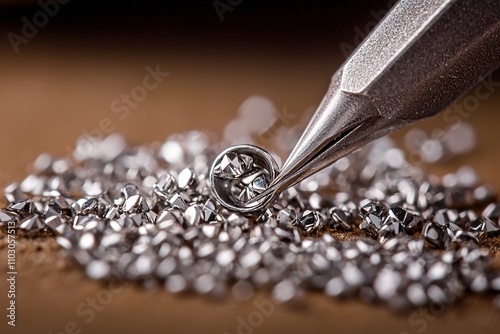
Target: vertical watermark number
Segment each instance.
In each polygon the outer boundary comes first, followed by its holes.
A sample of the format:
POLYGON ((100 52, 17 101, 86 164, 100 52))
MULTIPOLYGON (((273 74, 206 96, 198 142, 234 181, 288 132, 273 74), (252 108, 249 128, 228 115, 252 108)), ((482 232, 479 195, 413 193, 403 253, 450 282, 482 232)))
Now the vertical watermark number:
POLYGON ((16 226, 15 221, 7 222, 7 273, 7 297, 8 301, 7 314, 7 321, 8 325, 12 326, 16 326, 16 278, 17 274, 16 263, 16 226))

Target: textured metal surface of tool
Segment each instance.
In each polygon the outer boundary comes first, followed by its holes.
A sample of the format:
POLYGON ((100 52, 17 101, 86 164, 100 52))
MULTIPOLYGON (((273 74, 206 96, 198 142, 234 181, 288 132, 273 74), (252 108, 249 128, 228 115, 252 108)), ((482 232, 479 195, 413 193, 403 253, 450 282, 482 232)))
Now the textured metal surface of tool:
POLYGON ((500 6, 497 0, 403 0, 398 2, 384 19, 333 76, 331 84, 324 98, 301 137, 271 186, 261 196, 268 196, 272 191, 276 195, 281 191, 326 167, 347 154, 382 136, 417 120, 435 115, 500 65, 500 6))

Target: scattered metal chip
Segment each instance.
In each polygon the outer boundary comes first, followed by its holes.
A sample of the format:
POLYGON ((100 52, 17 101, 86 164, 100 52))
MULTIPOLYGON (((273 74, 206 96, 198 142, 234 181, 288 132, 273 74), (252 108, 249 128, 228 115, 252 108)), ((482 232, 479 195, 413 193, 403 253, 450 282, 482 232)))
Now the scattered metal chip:
MULTIPOLYGON (((150 288, 161 282, 172 294, 190 290, 200 294, 221 298, 229 288, 237 300, 249 300, 260 286, 271 288, 273 301, 286 302, 298 300, 305 290, 321 290, 330 297, 358 296, 364 301, 385 301, 390 307, 399 308, 454 301, 466 292, 500 291, 500 275, 491 267, 491 254, 479 244, 489 242, 500 233, 500 207, 498 203, 486 203, 494 198, 491 187, 478 184, 475 172, 465 168, 439 179, 425 175, 421 169, 408 163, 403 154, 390 140, 384 139, 342 159, 338 163, 296 186, 283 191, 273 203, 266 202, 254 212, 233 212, 212 193, 210 164, 221 144, 209 145, 208 136, 198 131, 171 137, 161 145, 126 146, 122 137, 116 135, 103 139, 82 138, 78 143, 73 156, 78 163, 42 154, 35 163, 35 171, 19 184, 9 184, 4 191, 8 204, 0 213, 0 229, 13 225, 16 232, 29 238, 41 235, 54 235, 58 244, 70 253, 91 279, 106 279, 113 276, 141 283, 150 288), (336 240, 337 231, 353 231, 346 240, 336 240), (481 207, 485 208, 479 217, 475 210, 481 207)), ((213 171, 223 181, 220 188, 240 202, 245 202, 266 190, 278 169, 271 155, 267 166, 258 153, 227 151, 213 167, 213 171)), ((435 146, 441 149, 423 158, 434 160, 448 156, 447 146, 427 137, 424 147, 435 146)))

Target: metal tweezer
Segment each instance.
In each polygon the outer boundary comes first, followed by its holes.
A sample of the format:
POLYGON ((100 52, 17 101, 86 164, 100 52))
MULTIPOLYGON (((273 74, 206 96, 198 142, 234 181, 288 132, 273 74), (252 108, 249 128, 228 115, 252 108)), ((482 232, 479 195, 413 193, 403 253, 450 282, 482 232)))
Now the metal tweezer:
POLYGON ((500 0, 400 0, 334 75, 328 90, 312 119, 275 179, 265 191, 252 199, 249 204, 272 194, 271 199, 285 189, 332 164, 337 160, 382 136, 416 121, 436 115, 456 99, 494 70, 500 65, 500 0))

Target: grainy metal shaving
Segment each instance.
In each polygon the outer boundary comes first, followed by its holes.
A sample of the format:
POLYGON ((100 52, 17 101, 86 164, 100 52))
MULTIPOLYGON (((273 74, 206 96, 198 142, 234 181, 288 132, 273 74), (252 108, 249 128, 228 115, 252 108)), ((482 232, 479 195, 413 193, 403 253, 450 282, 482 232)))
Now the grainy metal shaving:
MULTIPOLYGON (((33 172, 20 183, 9 184, 4 191, 9 206, 0 211, 0 226, 15 220, 18 234, 31 238, 48 233, 82 266, 89 277, 98 280, 113 277, 138 282, 147 286, 163 286, 172 293, 188 291, 219 298, 230 292, 238 299, 249 299, 256 289, 269 289, 277 301, 286 302, 300 300, 306 291, 319 290, 332 297, 357 297, 365 301, 381 301, 397 309, 436 303, 451 303, 467 293, 500 292, 500 273, 492 268, 488 242, 500 234, 500 209, 489 186, 478 184, 474 171, 466 167, 440 180, 407 163, 404 154, 388 137, 344 158, 326 170, 283 192, 275 202, 255 217, 225 210, 211 195, 208 182, 211 163, 221 148, 237 142, 238 138, 226 138, 220 142, 211 141, 206 133, 193 131, 168 138, 162 145, 127 146, 123 137, 114 134, 104 139, 80 138, 72 157, 58 158, 43 153, 34 163, 33 172), (348 240, 337 239, 338 233, 349 236, 348 240)), ((225 159, 221 172, 227 178, 246 178, 235 194, 246 199, 266 187, 266 171, 253 164, 251 156, 234 154, 225 159)), ((249 125, 245 140, 250 140, 263 129, 249 125)), ((280 146, 278 140, 271 145, 280 146)))

